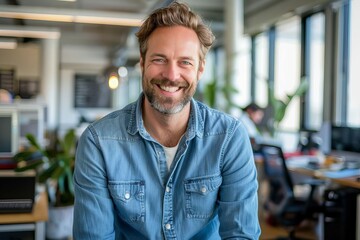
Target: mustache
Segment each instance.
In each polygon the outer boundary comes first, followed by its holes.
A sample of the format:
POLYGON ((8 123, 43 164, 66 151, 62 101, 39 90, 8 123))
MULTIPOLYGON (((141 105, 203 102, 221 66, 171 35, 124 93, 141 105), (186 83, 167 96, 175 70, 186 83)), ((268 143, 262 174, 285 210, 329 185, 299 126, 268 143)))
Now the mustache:
POLYGON ((168 79, 164 78, 160 79, 156 78, 155 80, 155 78, 149 81, 153 84, 166 86, 177 87, 181 87, 185 88, 189 86, 189 84, 185 81, 172 81, 168 79))

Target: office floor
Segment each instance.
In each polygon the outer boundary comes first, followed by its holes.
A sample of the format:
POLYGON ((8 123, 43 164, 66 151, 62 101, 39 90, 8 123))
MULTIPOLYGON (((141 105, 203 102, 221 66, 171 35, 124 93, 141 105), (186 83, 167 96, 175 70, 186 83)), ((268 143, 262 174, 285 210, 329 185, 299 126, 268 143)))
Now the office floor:
MULTIPOLYGON (((259 240, 268 240, 275 239, 283 237, 284 238, 288 236, 288 232, 280 226, 274 226, 268 223, 267 219, 267 215, 265 211, 262 207, 264 204, 268 189, 267 184, 264 180, 260 174, 259 177, 260 182, 259 191, 259 211, 258 215, 262 233, 259 240)), ((318 238, 316 232, 316 223, 310 222, 304 222, 300 228, 296 232, 296 237, 312 240, 317 240, 318 238)))
MULTIPOLYGON (((288 235, 287 231, 281 227, 272 226, 265 221, 261 215, 260 216, 260 222, 262 233, 260 237, 261 240, 265 240, 276 239, 280 237, 287 237, 288 235)), ((316 233, 316 227, 315 225, 310 223, 306 223, 305 225, 300 228, 296 231, 296 237, 312 240, 316 240, 318 239, 316 233)))

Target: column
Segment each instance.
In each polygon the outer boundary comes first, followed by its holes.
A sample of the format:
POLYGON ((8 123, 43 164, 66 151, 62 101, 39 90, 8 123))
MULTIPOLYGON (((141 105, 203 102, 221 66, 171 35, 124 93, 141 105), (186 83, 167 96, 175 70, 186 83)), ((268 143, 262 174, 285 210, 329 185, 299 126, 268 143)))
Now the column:
POLYGON ((48 38, 42 40, 42 51, 41 88, 41 93, 43 100, 46 105, 46 129, 53 130, 58 126, 58 111, 59 107, 58 102, 58 92, 59 86, 58 82, 59 76, 59 39, 52 39, 48 38))
MULTIPOLYGON (((225 0, 225 41, 226 61, 225 83, 227 86, 231 86, 237 88, 236 83, 236 78, 240 76, 239 72, 241 69, 239 65, 239 55, 243 32, 244 19, 243 8, 243 0, 225 0)), ((225 97, 231 101, 233 101, 232 97, 233 96, 229 95, 225 97)), ((229 112, 231 111, 230 106, 226 106, 226 111, 229 112)))

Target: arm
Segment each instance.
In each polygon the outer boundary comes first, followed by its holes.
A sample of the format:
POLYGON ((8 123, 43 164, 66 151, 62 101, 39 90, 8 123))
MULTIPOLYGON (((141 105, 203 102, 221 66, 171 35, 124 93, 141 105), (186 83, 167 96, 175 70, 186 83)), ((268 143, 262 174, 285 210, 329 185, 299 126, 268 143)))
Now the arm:
POLYGON ((243 125, 237 125, 234 132, 229 137, 228 142, 223 150, 223 156, 222 173, 223 181, 220 187, 219 202, 220 236, 224 239, 258 239, 260 235, 260 228, 258 220, 258 203, 257 192, 258 186, 256 169, 253 154, 248 135, 243 125))
POLYGON ((91 128, 88 128, 80 138, 77 150, 74 175, 75 193, 74 218, 73 234, 75 239, 86 239, 90 240, 107 239, 115 239, 114 214, 115 213, 112 201, 107 188, 107 179, 104 160, 103 158, 96 138, 94 132, 91 132, 91 128))

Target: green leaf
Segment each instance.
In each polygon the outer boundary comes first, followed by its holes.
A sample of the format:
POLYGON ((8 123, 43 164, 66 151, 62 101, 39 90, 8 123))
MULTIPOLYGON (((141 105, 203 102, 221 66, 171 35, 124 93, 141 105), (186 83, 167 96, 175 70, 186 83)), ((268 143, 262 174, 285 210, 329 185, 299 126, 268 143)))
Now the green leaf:
POLYGON ((58 181, 58 188, 60 192, 60 193, 64 194, 66 192, 65 189, 65 183, 64 185, 65 178, 64 180, 65 176, 64 175, 60 175, 58 178, 57 183, 58 181))
POLYGON ((13 160, 17 161, 15 162, 27 161, 35 158, 42 158, 42 154, 39 154, 38 157, 36 157, 37 155, 37 153, 41 153, 41 152, 30 150, 24 150, 26 151, 16 153, 13 157, 13 160))
POLYGON ((66 174, 67 172, 66 176, 67 175, 68 188, 71 193, 74 194, 74 187, 73 178, 73 174, 71 170, 69 169, 67 169, 66 174))
POLYGON ((32 146, 36 149, 40 151, 44 151, 43 150, 36 139, 34 135, 30 134, 26 134, 26 137, 30 144, 32 146))
POLYGON ((75 131, 74 129, 70 129, 66 134, 64 137, 63 141, 60 141, 61 144, 64 151, 67 155, 73 154, 75 148, 76 142, 76 136, 75 131))
POLYGON ((19 166, 21 164, 17 164, 19 165, 15 169, 16 172, 21 172, 26 171, 31 169, 35 169, 35 170, 43 164, 43 163, 42 159, 34 160, 26 162, 22 162, 20 163, 25 163, 24 166, 19 166))
POLYGON ((276 99, 274 92, 274 87, 273 85, 268 83, 268 99, 269 103, 272 107, 274 112, 273 114, 274 120, 274 127, 277 127, 279 124, 283 119, 285 117, 286 111, 289 105, 295 97, 299 97, 306 93, 307 89, 308 91, 309 84, 305 76, 301 80, 299 85, 295 91, 291 94, 287 94, 284 100, 276 99))
POLYGON ((208 83, 205 87, 204 92, 204 96, 207 103, 210 107, 215 107, 216 97, 217 85, 216 81, 215 81, 208 83))
POLYGON ((44 171, 39 174, 39 182, 42 183, 46 182, 53 174, 56 170, 57 168, 57 164, 53 164, 51 165, 49 166, 51 167, 46 168, 44 171))
POLYGON ((57 167, 52 173, 51 178, 55 180, 59 181, 59 179, 63 178, 64 172, 65 172, 65 168, 61 166, 59 167, 57 167))
POLYGON ((274 119, 277 124, 284 118, 286 111, 286 109, 288 105, 281 101, 277 101, 276 111, 275 112, 274 119))
POLYGON ((309 82, 305 79, 303 79, 300 83, 300 84, 294 94, 294 96, 303 96, 301 95, 305 94, 309 87, 309 82))

